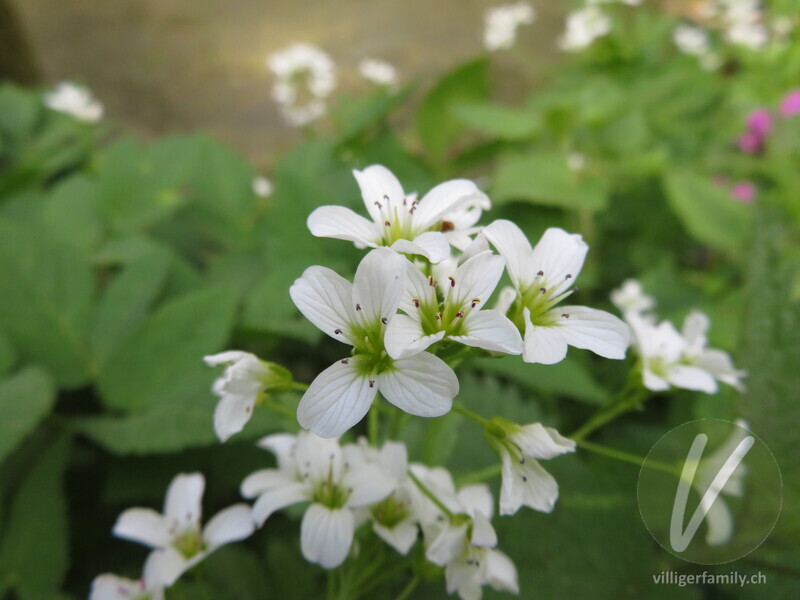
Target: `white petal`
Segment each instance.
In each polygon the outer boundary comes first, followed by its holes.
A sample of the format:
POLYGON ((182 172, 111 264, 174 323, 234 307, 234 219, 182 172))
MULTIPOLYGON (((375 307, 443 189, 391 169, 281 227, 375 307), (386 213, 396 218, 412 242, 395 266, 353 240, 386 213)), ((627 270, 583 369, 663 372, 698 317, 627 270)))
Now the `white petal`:
POLYGON ((712 375, 706 371, 700 368, 686 365, 675 365, 670 368, 667 374, 667 379, 673 386, 684 389, 704 392, 709 394, 713 394, 717 392, 718 388, 716 381, 712 375))
POLYGON ((254 498, 266 492, 285 486, 294 481, 292 475, 285 471, 272 469, 265 469, 253 473, 244 479, 241 485, 240 490, 241 495, 246 498, 254 498))
POLYGON ((715 349, 703 350, 694 360, 697 366, 710 373, 717 379, 722 382, 732 386, 740 392, 744 392, 745 388, 740 379, 747 375, 746 371, 738 370, 735 368, 729 354, 721 350, 715 349))
POLYGON ((397 252, 405 254, 414 254, 423 256, 434 264, 439 263, 450 256, 450 245, 447 237, 442 232, 424 232, 412 240, 399 239, 392 244, 391 249, 397 252))
POLYGON ((326 334, 344 343, 349 343, 348 340, 351 324, 355 321, 352 284, 330 269, 318 266, 312 266, 305 270, 301 278, 297 279, 290 289, 290 294, 293 301, 303 315, 326 334))
POLYGON ((416 265, 407 260, 406 263, 406 291, 400 303, 400 308, 409 315, 415 315, 418 311, 415 300, 419 302, 422 306, 431 306, 437 303, 436 288, 430 285, 429 279, 424 275, 416 265))
POLYGON ((369 252, 362 260, 357 269, 353 285, 353 302, 361 308, 358 312, 363 323, 369 325, 383 318, 391 319, 396 312, 405 289, 407 259, 388 248, 379 248, 369 252))
POLYGON ((519 594, 519 589, 517 571, 515 566, 508 556, 501 552, 496 550, 488 550, 484 558, 486 565, 486 571, 488 582, 494 589, 501 590, 514 594, 519 594))
POLYGON ((382 469, 398 481, 404 480, 407 476, 408 464, 408 453, 406 445, 400 442, 387 441, 380 450, 379 458, 379 463, 382 469))
POLYGON ((256 523, 260 526, 273 514, 277 511, 291 505, 308 500, 308 491, 305 485, 301 483, 294 483, 286 486, 269 491, 260 496, 253 506, 252 511, 252 516, 256 523))
POLYGON ((517 292, 513 287, 507 286, 502 288, 494 305, 493 309, 503 314, 507 314, 517 297, 517 292))
POLYGON ((384 472, 376 465, 366 464, 352 469, 346 473, 342 481, 342 487, 353 490, 347 500, 347 507, 355 508, 374 504, 381 501, 391 493, 396 485, 393 478, 384 472))
POLYGON ((732 516, 726 502, 721 496, 717 496, 714 501, 708 509, 705 518, 707 529, 705 540, 708 545, 713 546, 721 545, 727 543, 733 535, 734 528, 732 516))
POLYGON ((426 551, 426 559, 434 564, 440 566, 444 566, 450 562, 461 553, 465 545, 465 538, 467 530, 467 524, 455 527, 450 525, 443 527, 438 536, 431 542, 426 551))
POLYGON ((666 380, 652 372, 649 368, 645 367, 643 370, 643 385, 649 390, 658 392, 667 390, 670 388, 670 384, 666 380))
POLYGON ((515 286, 519 290, 527 289, 535 279, 536 273, 532 265, 533 251, 529 241, 517 225, 508 220, 497 220, 484 228, 482 233, 488 240, 506 260, 508 272, 515 286))
POLYGON ((171 540, 169 520, 162 515, 151 509, 139 508, 132 508, 123 512, 118 518, 113 529, 113 534, 119 537, 138 542, 154 548, 164 547, 168 545, 171 540))
POLYGON ((359 185, 364 203, 371 216, 376 223, 383 224, 381 211, 378 207, 379 204, 385 207, 387 204, 400 207, 405 196, 402 186, 394 175, 387 169, 380 165, 372 165, 362 171, 354 170, 353 173, 359 185))
POLYGON ((568 344, 557 327, 534 326, 530 318, 530 312, 528 308, 524 308, 523 312, 526 325, 524 339, 523 360, 529 363, 552 364, 558 363, 566 357, 568 344))
POLYGON ((477 310, 471 312, 465 319, 463 325, 466 335, 450 336, 449 339, 470 346, 482 348, 486 350, 515 355, 521 354, 523 349, 523 343, 519 332, 512 322, 501 313, 495 310, 477 310))
POLYGON ((166 587, 170 587, 185 571, 198 562, 197 557, 201 560, 205 556, 204 552, 194 556, 192 560, 188 560, 178 551, 174 547, 170 547, 155 552, 153 569, 157 572, 160 580, 166 587))
POLYGON ((297 408, 298 421, 303 428, 310 429, 319 436, 330 438, 339 436, 359 422, 367 413, 378 390, 377 380, 370 386, 368 377, 360 375, 357 368, 359 357, 348 358, 346 363, 338 361, 318 375, 305 392, 297 408))
POLYGON ((573 286, 576 278, 581 270, 588 250, 588 246, 579 234, 571 234, 559 228, 548 228, 534 248, 531 260, 531 266, 534 273, 543 272, 542 279, 548 291, 556 295, 573 286))
POLYGON ((314 210, 307 219, 307 225, 311 233, 315 236, 351 241, 362 246, 374 247, 380 244, 382 236, 376 225, 348 208, 340 206, 323 206, 314 210))
POLYGON ((301 546, 303 555, 308 561, 318 564, 326 569, 334 569, 343 563, 349 553, 354 533, 354 520, 352 512, 348 508, 330 509, 320 504, 315 503, 310 506, 305 513, 301 525, 301 546))
POLYGON ((164 509, 164 515, 179 522, 182 528, 188 525, 199 525, 202 512, 201 504, 204 491, 205 481, 203 475, 199 473, 192 474, 179 474, 172 481, 167 492, 164 509))
POLYGON ((450 367, 439 358, 425 351, 411 357, 395 360, 392 369, 378 375, 378 389, 388 401, 404 411, 417 416, 434 417, 446 414, 452 406, 452 400, 457 395, 459 388, 458 380, 450 367))
POLYGON ((505 260, 502 256, 494 255, 489 250, 471 258, 458 267, 453 276, 453 284, 448 291, 447 302, 452 305, 461 308, 470 305, 475 299, 480 303, 477 307, 482 308, 492 294, 503 273, 505 266, 505 260))
POLYGON ((683 324, 682 331, 683 336, 688 346, 693 350, 698 352, 705 347, 707 341, 706 334, 709 328, 710 322, 708 316, 698 310, 693 310, 685 319, 683 324))
POLYGON ((258 441, 257 445, 261 448, 268 450, 276 456, 279 468, 283 470, 293 466, 292 453, 297 440, 297 436, 285 433, 279 433, 263 437, 258 441))
POLYGON ((411 520, 404 520, 397 524, 391 528, 386 527, 374 521, 373 522, 373 531, 382 539, 402 555, 406 555, 417 539, 418 535, 418 529, 415 523, 411 520))
POLYGON ((93 580, 89 600, 130 600, 140 597, 145 591, 140 581, 136 581, 122 578, 112 574, 104 574, 97 577, 93 580))
POLYGON ((457 494, 458 500, 463 507, 464 511, 473 516, 479 513, 485 516, 486 518, 491 519, 493 512, 494 501, 489 487, 485 484, 474 484, 463 487, 457 494))
MULTIPOLYGON (((150 553, 145 561, 142 576, 142 580, 146 589, 155 592, 160 591, 163 586, 163 580, 161 574, 160 562, 159 561, 160 551, 157 550, 150 553)), ((150 600, 156 600, 159 595, 154 593, 150 600)))
POLYGON ((233 435, 241 431, 252 415, 256 400, 256 396, 225 395, 221 398, 216 407, 214 417, 214 424, 215 432, 220 441, 224 442, 233 435))
POLYGON ((441 340, 445 334, 444 330, 434 334, 426 335, 419 321, 409 315, 398 314, 392 320, 387 327, 384 338, 385 349, 392 358, 404 358, 418 353, 426 349, 432 344, 441 340))
POLYGON ((534 459, 529 459, 522 463, 510 456, 509 452, 504 452, 502 456, 502 480, 500 500, 500 515, 513 515, 523 504, 535 510, 548 513, 552 511, 558 496, 558 485, 555 479, 534 459))
POLYGON ((522 426, 520 431, 510 436, 513 442, 518 446, 525 456, 537 459, 549 459, 567 453, 575 451, 576 445, 574 441, 563 436, 552 428, 543 426, 539 423, 522 426))
POLYGON ((624 359, 626 350, 630 341, 630 330, 627 324, 617 317, 607 312, 591 308, 579 306, 564 306, 553 309, 549 314, 555 315, 558 319, 553 327, 558 329, 564 339, 569 345, 582 349, 587 349, 603 357, 611 359, 624 359), (565 318, 561 315, 570 315, 565 318))
POLYGON ((214 355, 205 356, 203 360, 209 366, 227 365, 236 363, 249 357, 255 355, 242 351, 230 350, 214 355))
POLYGON ((473 518, 473 527, 472 536, 470 542, 472 546, 479 547, 495 547, 498 541, 496 533, 489 520, 481 511, 475 511, 473 518))
POLYGON ((203 538, 210 549, 229 543, 247 538, 255 531, 255 524, 251 509, 247 504, 238 504, 220 511, 208 522, 203 531, 203 538))
POLYGON ((421 229, 428 229, 440 221, 445 213, 466 204, 475 203, 485 205, 489 202, 485 194, 471 181, 464 179, 457 179, 442 183, 436 186, 423 196, 414 215, 415 225, 421 229))

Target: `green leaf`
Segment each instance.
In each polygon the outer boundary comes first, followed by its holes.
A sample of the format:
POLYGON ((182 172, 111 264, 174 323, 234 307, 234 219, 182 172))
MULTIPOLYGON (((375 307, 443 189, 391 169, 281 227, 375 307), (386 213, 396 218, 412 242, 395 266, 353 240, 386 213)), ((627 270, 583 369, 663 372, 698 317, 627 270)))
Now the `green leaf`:
POLYGON ((667 195, 671 208, 681 221, 688 232, 698 241, 720 250, 735 253, 742 252, 748 245, 752 230, 753 208, 733 199, 726 190, 715 185, 711 179, 688 171, 675 171, 668 174, 664 182, 667 195))
POLYGON ((555 153, 536 153, 522 155, 509 155, 501 159, 496 171, 492 188, 492 197, 498 204, 515 200, 527 201, 536 204, 555 206, 570 209, 597 211, 605 208, 608 201, 608 181, 585 172, 574 172, 569 168, 566 156, 555 153))
POLYGON ((104 403, 111 408, 127 411, 134 411, 157 404, 164 405, 183 399, 190 398, 197 393, 197 379, 206 368, 202 362, 203 356, 218 351, 228 340, 232 326, 236 302, 236 294, 227 289, 212 288, 185 294, 170 301, 144 322, 114 354, 110 356, 99 375, 98 384, 104 403))
POLYGON ((356 96, 341 97, 333 114, 338 126, 340 143, 346 143, 351 141, 385 120, 391 114, 392 110, 406 100, 415 87, 409 85, 398 91, 390 92, 383 89, 376 88, 369 93, 356 96))
POLYGON ((46 198, 42 207, 41 220, 44 226, 55 238, 68 244, 87 255, 97 247, 103 236, 104 224, 97 205, 97 184, 79 175, 69 179, 57 186, 46 198))
POLYGON ((48 446, 20 484, 10 510, 9 524, 0 547, 0 566, 1 578, 14 582, 20 600, 37 600, 54 596, 64 577, 69 565, 67 508, 62 489, 62 476, 70 454, 70 440, 62 436, 48 446))
POLYGON ((529 139, 538 133, 541 128, 541 120, 539 116, 530 110, 522 110, 489 103, 472 103, 468 104, 459 104, 453 107, 453 115, 465 126, 481 134, 503 140, 515 141, 529 139))
POLYGON ((17 353, 10 340, 6 335, 0 332, 0 375, 4 375, 14 367, 18 360, 17 353))
POLYGON ((49 412, 55 402, 55 390, 50 377, 45 371, 37 367, 29 367, 10 378, 0 382, 0 462, 17 446, 28 433, 34 429, 37 425, 49 412))
POLYGON ((31 135, 42 112, 41 97, 11 84, 5 83, 0 88, 0 140, 5 137, 20 141, 31 135))
POLYGON ((0 219, 0 270, 3 274, 3 292, 0 296, 0 321, 17 349, 23 361, 40 363, 48 368, 61 386, 74 387, 84 384, 93 368, 86 338, 93 299, 93 279, 88 263, 70 246, 51 239, 42 231, 24 224, 0 219))
POLYGON ((439 160, 443 158, 446 152, 463 132, 463 126, 454 113, 454 107, 461 104, 484 101, 488 94, 488 63, 486 58, 481 58, 465 64, 444 76, 433 88, 421 102, 416 115, 416 127, 420 139, 432 157, 439 160))
POLYGON ((90 339, 92 351, 98 365, 102 365, 112 351, 125 343, 134 330, 139 326, 163 289, 170 269, 171 259, 166 253, 156 252, 128 264, 110 283, 98 305, 94 318, 90 339))

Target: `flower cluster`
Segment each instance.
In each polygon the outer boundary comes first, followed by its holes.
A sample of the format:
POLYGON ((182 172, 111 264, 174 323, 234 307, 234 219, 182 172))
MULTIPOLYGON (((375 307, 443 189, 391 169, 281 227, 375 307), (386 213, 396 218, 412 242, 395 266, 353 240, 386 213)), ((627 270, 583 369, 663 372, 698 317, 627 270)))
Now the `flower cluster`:
POLYGON ((529 2, 518 2, 514 4, 497 6, 487 9, 484 18, 484 30, 483 39, 484 47, 489 51, 506 50, 512 47, 516 39, 517 30, 520 26, 533 23, 536 15, 534 7, 529 2))
POLYGON ((382 60, 371 58, 367 58, 360 61, 358 67, 360 74, 368 81, 377 86, 391 89, 396 87, 398 83, 398 77, 396 68, 390 63, 382 60))
POLYGON ((50 109, 67 114, 77 120, 95 124, 102 118, 104 110, 103 104, 92 96, 88 89, 71 82, 60 82, 55 90, 44 95, 44 102, 50 109))
POLYGON ((297 43, 269 56, 267 63, 276 79, 272 91, 273 98, 279 105, 282 115, 290 126, 303 126, 323 116, 326 110, 326 99, 336 87, 336 79, 334 63, 328 55, 318 47, 305 43, 297 43))
POLYGON ((638 281, 629 280, 611 295, 612 302, 621 310, 633 333, 633 346, 640 359, 644 387, 654 391, 665 391, 673 387, 705 392, 710 394, 717 393, 719 382, 726 383, 741 391, 744 389, 741 380, 747 373, 735 368, 729 355, 722 350, 707 348, 707 333, 710 323, 706 315, 698 311, 692 311, 685 319, 680 333, 670 321, 657 322, 655 316, 648 312, 656 304, 652 298, 645 295, 638 281))

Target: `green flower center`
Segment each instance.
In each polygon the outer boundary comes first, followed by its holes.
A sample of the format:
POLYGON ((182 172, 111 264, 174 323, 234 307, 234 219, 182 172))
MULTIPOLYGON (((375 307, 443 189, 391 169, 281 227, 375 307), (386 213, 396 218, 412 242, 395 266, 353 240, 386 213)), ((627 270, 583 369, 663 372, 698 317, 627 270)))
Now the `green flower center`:
POLYGON ((408 507, 407 503, 399 500, 391 495, 371 508, 371 513, 374 519, 381 525, 390 529, 394 527, 407 518, 410 513, 408 507))
POLYGON ((205 546, 201 535, 198 530, 189 530, 182 533, 173 540, 172 544, 184 558, 189 559, 203 551, 205 546))

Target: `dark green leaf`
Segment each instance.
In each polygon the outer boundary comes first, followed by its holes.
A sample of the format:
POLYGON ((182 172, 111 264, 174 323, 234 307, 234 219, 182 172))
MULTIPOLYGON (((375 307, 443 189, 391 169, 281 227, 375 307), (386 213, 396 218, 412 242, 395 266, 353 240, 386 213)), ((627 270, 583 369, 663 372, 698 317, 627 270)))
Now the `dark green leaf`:
POLYGON ((45 371, 37 367, 31 367, 0 383, 0 462, 6 457, 29 432, 33 430, 37 425, 49 412, 55 400, 55 390, 51 379, 45 371))
POLYGON ((453 107, 453 114, 462 124, 479 133, 499 139, 516 141, 528 139, 537 134, 541 128, 541 120, 538 115, 530 110, 515 109, 496 104, 482 103, 473 103, 471 104, 459 104, 453 107))

